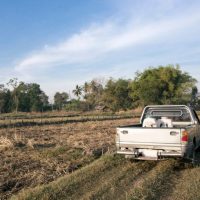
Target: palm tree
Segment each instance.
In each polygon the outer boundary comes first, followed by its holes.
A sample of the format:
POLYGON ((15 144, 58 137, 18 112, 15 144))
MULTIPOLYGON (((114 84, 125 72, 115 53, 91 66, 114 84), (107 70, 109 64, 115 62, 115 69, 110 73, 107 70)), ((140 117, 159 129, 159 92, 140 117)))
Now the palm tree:
POLYGON ((80 101, 80 95, 81 97, 83 88, 80 86, 76 85, 76 88, 71 92, 73 92, 75 96, 77 96, 80 101))

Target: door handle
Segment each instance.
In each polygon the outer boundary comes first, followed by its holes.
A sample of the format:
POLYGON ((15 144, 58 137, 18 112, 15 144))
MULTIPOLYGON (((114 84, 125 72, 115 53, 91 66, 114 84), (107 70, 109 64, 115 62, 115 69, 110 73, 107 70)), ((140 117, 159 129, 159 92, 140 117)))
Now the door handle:
POLYGON ((128 131, 124 130, 120 132, 123 134, 128 134, 128 131))
POLYGON ((171 131, 170 134, 172 136, 178 135, 179 133, 180 132, 171 131))

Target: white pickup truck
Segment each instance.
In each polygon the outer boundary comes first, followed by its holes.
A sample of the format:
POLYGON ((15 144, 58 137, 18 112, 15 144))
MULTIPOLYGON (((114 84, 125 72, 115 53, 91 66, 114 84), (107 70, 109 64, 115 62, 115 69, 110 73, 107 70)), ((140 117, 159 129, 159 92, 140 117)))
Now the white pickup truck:
POLYGON ((184 105, 166 105, 162 106, 158 105, 154 105, 145 107, 140 120, 140 123, 138 124, 117 127, 116 141, 117 151, 118 154, 123 154, 129 157, 132 157, 136 159, 149 160, 155 160, 162 159, 166 157, 181 157, 191 159, 193 163, 197 162, 196 155, 197 157, 197 150, 199 149, 200 137, 200 122, 197 115, 195 111, 189 107, 184 105))

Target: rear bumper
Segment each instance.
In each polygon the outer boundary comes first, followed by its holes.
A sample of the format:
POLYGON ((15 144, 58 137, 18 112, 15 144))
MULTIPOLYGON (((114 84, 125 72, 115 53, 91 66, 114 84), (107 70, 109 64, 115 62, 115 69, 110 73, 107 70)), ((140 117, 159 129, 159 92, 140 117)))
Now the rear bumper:
POLYGON ((117 154, 120 154, 127 155, 136 159, 141 159, 148 160, 153 159, 151 160, 156 160, 166 157, 184 157, 184 154, 181 152, 168 152, 156 150, 138 149, 139 150, 135 152, 123 151, 117 151, 117 154), (147 152, 148 150, 148 154, 147 152))
POLYGON ((121 145, 120 143, 120 148, 117 144, 117 154, 121 154, 126 155, 129 157, 136 158, 134 159, 151 160, 156 160, 168 157, 184 157, 185 153, 185 145, 162 145, 157 145, 153 144, 149 145, 144 145, 139 144, 131 145, 121 145))
POLYGON ((159 150, 180 151, 184 151, 184 148, 185 150, 187 144, 179 144, 163 143, 130 143, 120 142, 116 142, 116 146, 119 151, 119 148, 127 148, 127 146, 130 150, 137 149, 150 149, 159 150))

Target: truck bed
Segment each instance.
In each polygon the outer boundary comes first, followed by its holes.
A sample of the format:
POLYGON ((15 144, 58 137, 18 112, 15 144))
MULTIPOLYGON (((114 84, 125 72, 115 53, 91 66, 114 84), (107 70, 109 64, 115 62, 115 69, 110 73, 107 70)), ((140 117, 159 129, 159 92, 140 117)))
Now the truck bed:
POLYGON ((141 124, 134 124, 136 125, 122 126, 117 128, 117 139, 116 143, 118 148, 117 153, 121 154, 132 155, 140 153, 145 155, 145 157, 154 157, 157 159, 158 155, 167 155, 167 154, 171 156, 182 156, 182 151, 184 147, 181 142, 181 133, 184 127, 162 128, 148 128, 144 127, 143 128, 141 124))

